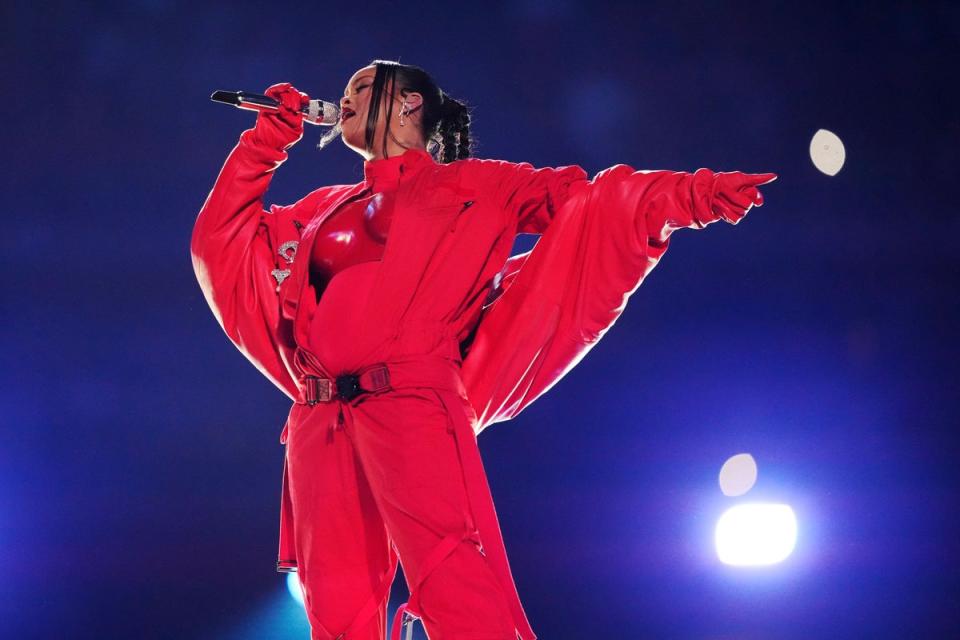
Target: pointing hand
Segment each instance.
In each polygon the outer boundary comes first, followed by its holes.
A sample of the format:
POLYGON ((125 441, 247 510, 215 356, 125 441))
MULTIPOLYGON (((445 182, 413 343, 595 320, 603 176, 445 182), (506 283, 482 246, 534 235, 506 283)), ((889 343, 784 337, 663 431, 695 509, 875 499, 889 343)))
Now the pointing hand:
POLYGON ((757 187, 775 180, 778 176, 773 173, 748 174, 750 173, 734 172, 721 172, 716 174, 716 179, 711 207, 713 213, 731 224, 737 224, 746 214, 752 206, 762 206, 764 199, 757 187))

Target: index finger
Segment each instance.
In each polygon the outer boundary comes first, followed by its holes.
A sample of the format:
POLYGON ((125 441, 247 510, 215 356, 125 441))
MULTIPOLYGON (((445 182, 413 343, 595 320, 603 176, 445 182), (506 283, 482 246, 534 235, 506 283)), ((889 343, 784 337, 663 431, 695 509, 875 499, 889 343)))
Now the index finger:
POLYGON ((768 183, 773 181, 777 179, 777 174, 773 173, 762 173, 758 174, 747 174, 750 178, 750 180, 755 186, 768 183))

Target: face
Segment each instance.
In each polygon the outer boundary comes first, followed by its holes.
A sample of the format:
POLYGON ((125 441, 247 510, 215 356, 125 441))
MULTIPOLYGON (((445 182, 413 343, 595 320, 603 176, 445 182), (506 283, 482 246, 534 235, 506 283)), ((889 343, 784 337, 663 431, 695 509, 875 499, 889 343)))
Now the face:
MULTIPOLYGON (((365 147, 366 124, 369 105, 371 101, 376 66, 370 65, 355 72, 349 81, 340 100, 341 114, 341 136, 347 146, 364 156, 368 157, 365 147)), ((418 122, 419 113, 406 115, 405 120, 408 124, 403 128, 399 128, 399 116, 405 100, 410 111, 421 105, 420 94, 412 94, 404 98, 398 91, 392 96, 387 93, 391 87, 387 86, 381 99, 374 139, 375 146, 380 145, 386 128, 386 114, 388 106, 392 101, 391 132, 395 137, 408 132, 413 133, 411 125, 415 115, 418 122)))

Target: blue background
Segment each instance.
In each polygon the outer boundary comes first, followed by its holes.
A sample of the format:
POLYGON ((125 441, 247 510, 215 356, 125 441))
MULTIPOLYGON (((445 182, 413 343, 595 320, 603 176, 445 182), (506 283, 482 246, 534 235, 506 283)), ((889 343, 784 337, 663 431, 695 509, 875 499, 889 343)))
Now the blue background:
MULTIPOLYGON (((738 224, 677 233, 665 257, 600 344, 568 376, 516 420, 494 426, 479 438, 517 583, 528 615, 541 639, 945 637, 960 632, 956 327, 958 262, 957 153, 960 137, 955 70, 960 12, 952 3, 589 3, 570 0, 505 3, 258 3, 143 1, 74 4, 9 2, 2 8, 5 143, 0 415, 0 636, 7 638, 307 638, 305 621, 275 570, 282 450, 278 438, 290 402, 236 352, 212 317, 194 278, 188 250, 192 225, 226 155, 255 116, 208 101, 213 89, 259 91, 286 80, 315 97, 337 99, 351 74, 377 57, 426 67, 447 92, 472 104, 477 155, 546 166, 580 164, 591 174, 619 162, 646 169, 776 172, 780 179, 762 189, 767 203, 738 224), (743 450, 757 457, 760 481, 747 497, 791 503, 801 524, 797 549, 785 563, 762 571, 733 570, 717 562, 711 532, 719 513, 739 500, 722 497, 715 478, 724 459, 743 450), (809 162, 808 142, 820 127, 836 132, 847 146, 847 164, 835 178, 822 175, 809 162)), ((363 160, 338 142, 318 153, 311 127, 273 181, 266 203, 288 204, 319 185, 359 181, 363 160)), ((390 612, 406 594, 398 579, 390 612)))

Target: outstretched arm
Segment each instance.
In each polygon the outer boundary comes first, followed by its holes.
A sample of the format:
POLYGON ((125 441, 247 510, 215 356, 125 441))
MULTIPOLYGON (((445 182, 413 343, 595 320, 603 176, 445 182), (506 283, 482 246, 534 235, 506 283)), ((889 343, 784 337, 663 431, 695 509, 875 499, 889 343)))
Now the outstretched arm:
POLYGON ((281 271, 288 266, 278 247, 277 228, 288 223, 316 197, 317 191, 292 206, 272 206, 269 212, 263 209, 263 198, 275 170, 287 159, 287 150, 302 137, 303 123, 297 107, 305 97, 287 84, 272 86, 266 93, 282 102, 279 112, 258 114, 257 126, 242 133, 239 141, 228 157, 195 222, 190 243, 193 267, 203 293, 217 320, 233 343, 263 374, 292 399, 296 398, 297 388, 283 360, 294 346, 288 330, 282 327, 278 296, 278 277, 273 271, 281 271))
POLYGON ((491 304, 479 326, 461 373, 478 417, 478 430, 513 417, 555 384, 586 355, 624 311, 627 300, 666 251, 671 234, 679 228, 701 228, 722 219, 735 225, 753 205, 763 204, 757 186, 777 177, 773 174, 716 173, 705 168, 693 173, 666 171, 636 171, 624 164, 603 171, 587 184, 574 189, 532 251, 508 261, 501 295, 491 304))
MULTIPOLYGON (((740 172, 716 172, 702 168, 694 173, 667 171, 637 171, 646 178, 629 185, 630 190, 639 190, 636 195, 640 197, 649 197, 651 201, 645 214, 647 235, 650 243, 658 247, 665 247, 672 233, 681 228, 702 228, 721 219, 736 225, 754 205, 761 206, 763 202, 758 186, 776 179, 776 175, 771 173, 757 174, 748 174, 740 172)), ((625 165, 619 165, 610 170, 624 168, 619 171, 633 171, 625 165)))

